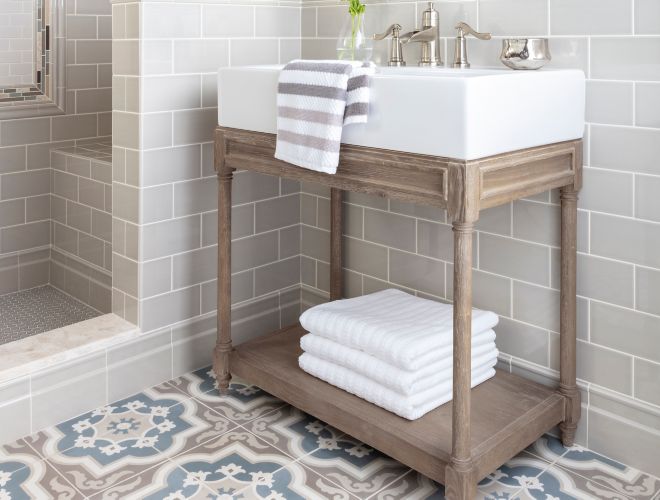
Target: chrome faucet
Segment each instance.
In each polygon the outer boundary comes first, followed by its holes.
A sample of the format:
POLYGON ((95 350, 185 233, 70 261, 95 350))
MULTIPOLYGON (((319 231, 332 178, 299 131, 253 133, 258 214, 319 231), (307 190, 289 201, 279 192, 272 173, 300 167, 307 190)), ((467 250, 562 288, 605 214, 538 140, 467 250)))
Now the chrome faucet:
POLYGON ((414 42, 421 43, 422 54, 419 62, 419 66, 437 66, 442 65, 442 60, 440 55, 439 12, 433 8, 433 2, 428 2, 428 7, 422 14, 422 26, 421 30, 415 30, 402 36, 404 43, 410 43, 414 42))
POLYGON ((483 33, 477 32, 470 26, 466 23, 460 21, 455 27, 457 30, 457 36, 455 44, 455 52, 453 66, 455 68, 469 68, 470 66, 468 59, 467 52, 466 35, 472 35, 481 40, 491 40, 491 33, 483 33))

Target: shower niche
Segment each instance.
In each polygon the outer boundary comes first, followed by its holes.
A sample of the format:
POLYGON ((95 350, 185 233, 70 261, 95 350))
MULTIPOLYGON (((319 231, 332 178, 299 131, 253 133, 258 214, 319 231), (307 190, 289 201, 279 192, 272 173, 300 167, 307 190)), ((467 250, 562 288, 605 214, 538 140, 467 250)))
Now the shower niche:
POLYGON ((65 84, 66 31, 64 0, 12 0, 0 10, 0 120, 5 119, 64 114, 66 93, 65 84))

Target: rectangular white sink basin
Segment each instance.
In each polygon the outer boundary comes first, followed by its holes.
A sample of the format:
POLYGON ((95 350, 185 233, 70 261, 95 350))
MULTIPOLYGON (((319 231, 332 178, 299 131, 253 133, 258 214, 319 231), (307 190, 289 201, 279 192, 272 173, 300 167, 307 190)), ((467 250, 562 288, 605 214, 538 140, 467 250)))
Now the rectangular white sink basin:
MULTIPOLYGON (((406 68, 379 68, 372 82, 372 101, 368 123, 344 127, 342 143, 467 160, 471 160, 535 146, 582 138, 584 128, 585 98, 585 77, 581 70, 557 70, 519 71, 485 68, 467 69, 410 67, 406 68)), ((219 73, 219 125, 259 132, 276 133, 276 101, 278 74, 283 66, 253 66, 221 69, 219 73)))

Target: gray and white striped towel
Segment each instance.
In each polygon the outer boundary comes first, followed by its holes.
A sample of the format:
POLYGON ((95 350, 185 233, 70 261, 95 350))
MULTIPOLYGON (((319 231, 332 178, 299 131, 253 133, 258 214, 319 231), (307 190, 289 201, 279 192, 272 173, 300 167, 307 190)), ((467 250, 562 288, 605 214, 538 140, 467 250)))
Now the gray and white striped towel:
POLYGON ((375 72, 375 65, 369 62, 349 61, 316 61, 294 60, 285 66, 279 76, 277 104, 278 105, 276 158, 304 168, 331 174, 335 174, 339 161, 339 153, 343 125, 367 122, 370 97, 369 87, 371 75, 375 72))

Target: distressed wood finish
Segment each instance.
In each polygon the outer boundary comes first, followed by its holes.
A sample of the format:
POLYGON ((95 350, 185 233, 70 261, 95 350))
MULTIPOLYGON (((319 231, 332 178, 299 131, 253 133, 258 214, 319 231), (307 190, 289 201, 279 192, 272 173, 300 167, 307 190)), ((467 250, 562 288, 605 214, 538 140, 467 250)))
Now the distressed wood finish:
POLYGON ((472 500, 478 481, 559 423, 564 444, 572 444, 580 415, 580 401, 576 383, 576 238, 577 194, 581 186, 582 141, 578 140, 543 146, 472 161, 458 160, 346 145, 342 145, 339 168, 335 176, 304 169, 274 159, 275 135, 218 127, 216 134, 216 167, 220 183, 219 219, 218 340, 215 351, 214 367, 221 387, 228 385, 231 371, 297 407, 350 434, 445 485, 448 499, 472 500), (305 333, 299 324, 249 342, 232 350, 230 328, 230 247, 231 173, 236 169, 247 169, 267 174, 323 184, 331 188, 331 301, 342 297, 342 191, 347 190, 445 208, 454 230, 454 337, 453 400, 412 423, 305 373, 298 368, 299 338, 305 333), (494 378, 471 390, 472 235, 481 210, 555 188, 561 188, 561 300, 560 383, 556 391, 508 373, 498 372, 494 378))
POLYGON ((337 188, 331 188, 331 213, 330 217, 331 239, 330 285, 330 300, 337 300, 341 298, 342 294, 342 243, 343 225, 342 206, 343 192, 337 188))

